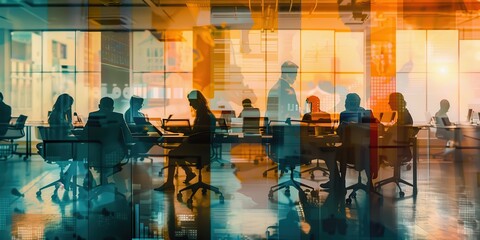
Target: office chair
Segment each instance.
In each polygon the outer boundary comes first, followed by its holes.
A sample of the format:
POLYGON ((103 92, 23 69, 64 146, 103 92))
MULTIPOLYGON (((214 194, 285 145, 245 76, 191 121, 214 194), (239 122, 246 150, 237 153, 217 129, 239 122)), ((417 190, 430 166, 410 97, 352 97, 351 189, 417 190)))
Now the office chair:
POLYGON ((220 194, 219 199, 222 204, 224 203, 224 197, 219 188, 213 186, 204 182, 202 178, 202 168, 211 165, 211 157, 210 153, 212 146, 208 141, 204 141, 192 140, 195 139, 213 139, 212 133, 195 133, 197 134, 190 135, 188 139, 191 139, 190 150, 192 154, 179 155, 173 156, 169 156, 169 158, 182 158, 195 159, 195 166, 198 171, 198 181, 178 191, 177 198, 179 201, 183 201, 182 197, 182 192, 188 190, 192 190, 191 194, 187 201, 187 206, 192 209, 193 203, 193 198, 196 193, 199 189, 202 189, 202 194, 205 195, 208 190, 215 192, 216 194, 220 194))
POLYGON ((282 168, 289 168, 290 172, 290 179, 286 181, 271 187, 268 196, 269 200, 273 198, 273 193, 281 189, 286 188, 285 193, 286 196, 290 196, 290 185, 300 192, 304 192, 301 187, 309 188, 313 193, 314 188, 298 181, 294 180, 294 171, 296 166, 302 164, 303 160, 308 158, 307 156, 303 156, 301 152, 302 151, 300 142, 301 136, 301 126, 297 125, 276 125, 274 126, 270 126, 272 137, 270 147, 269 156, 273 161, 277 162, 278 166, 282 168))
MULTIPOLYGON (((70 175, 73 170, 69 168, 70 164, 73 159, 74 154, 71 143, 55 142, 46 144, 44 143, 39 143, 37 147, 39 155, 43 157, 45 161, 49 164, 57 164, 60 168, 59 178, 56 180, 40 188, 36 193, 36 197, 41 197, 43 190, 52 187, 56 187, 51 199, 57 198, 57 192, 61 185, 65 186, 66 191, 72 190, 74 185, 72 181, 67 181, 66 177, 70 175)), ((57 129, 49 127, 37 126, 38 134, 39 138, 44 141, 61 141, 65 139, 58 138, 57 133, 57 129)))
POLYGON ((378 192, 374 191, 372 182, 372 178, 376 178, 378 171, 378 157, 376 148, 379 135, 383 130, 381 124, 373 123, 350 123, 345 125, 345 126, 342 138, 342 145, 339 150, 340 158, 344 161, 348 167, 357 171, 358 172, 357 183, 350 186, 346 187, 345 191, 352 190, 347 199, 346 200, 346 204, 351 204, 353 198, 356 198, 357 191, 362 190, 367 193, 372 192, 381 196, 378 192), (361 172, 364 171, 367 177, 367 182, 362 184, 362 179, 361 172))
POLYGON ((88 122, 80 139, 89 142, 81 145, 82 149, 77 152, 77 158, 86 160, 89 169, 84 186, 85 190, 88 190, 88 200, 101 201, 101 195, 106 192, 109 191, 116 196, 120 195, 114 184, 107 181, 109 177, 121 171, 123 166, 129 163, 129 153, 132 146, 126 143, 119 123, 108 121, 104 121, 101 116, 98 119, 90 117, 88 122), (95 182, 91 170, 98 171, 100 183, 95 182))
POLYGON ((454 132, 449 129, 444 128, 452 125, 448 118, 444 118, 434 117, 432 119, 433 126, 435 130, 435 137, 440 140, 444 140, 444 150, 440 152, 432 154, 432 158, 446 158, 448 155, 453 153, 454 149, 454 132))
MULTIPOLYGON (((13 141, 21 138, 25 136, 24 128, 26 120, 27 120, 27 116, 23 115, 18 116, 20 117, 15 117, 11 118, 9 126, 6 133, 0 136, 0 140, 4 140, 8 141, 8 144, 0 144, 0 160, 6 160, 14 155, 14 154, 19 155, 20 158, 24 154, 17 151, 18 144, 13 141)), ((25 161, 29 156, 24 156, 25 161)))
MULTIPOLYGON (((375 184, 375 190, 380 190, 382 186, 391 183, 395 183, 399 190, 399 196, 403 198, 405 194, 402 190, 400 183, 413 187, 414 195, 417 193, 417 187, 413 184, 401 178, 401 168, 402 164, 408 163, 411 161, 417 161, 416 157, 417 155, 417 142, 416 135, 420 129, 412 126, 392 126, 386 133, 383 140, 379 147, 380 153, 379 152, 380 159, 382 159, 393 167, 394 172, 392 177, 380 181, 375 184)), ((414 167, 414 179, 416 174, 416 170, 414 167)))
MULTIPOLYGON (((316 115, 318 114, 312 114, 312 120, 314 121, 308 122, 308 133, 303 133, 312 136, 328 134, 333 133, 333 129, 331 127, 321 126, 316 126, 316 123, 323 124, 331 124, 330 116, 329 114, 325 114, 321 113, 324 118, 317 117, 316 115), (328 118, 325 117, 328 116, 328 118)), ((316 165, 313 167, 301 171, 300 174, 307 172, 310 174, 310 179, 313 180, 315 179, 314 171, 321 171, 323 174, 323 176, 328 176, 328 169, 321 166, 319 161, 323 159, 317 157, 317 158, 313 159, 316 161, 316 165)), ((324 150, 328 151, 327 149, 324 150)))
POLYGON ((223 146, 222 139, 225 134, 228 134, 228 130, 229 128, 226 121, 228 121, 224 118, 217 118, 216 120, 217 124, 217 128, 219 132, 218 134, 214 134, 212 144, 212 149, 210 159, 210 164, 207 168, 208 172, 212 163, 219 163, 222 168, 226 163, 230 163, 231 168, 235 168, 235 164, 230 161, 223 159, 222 154, 223 150, 223 146))

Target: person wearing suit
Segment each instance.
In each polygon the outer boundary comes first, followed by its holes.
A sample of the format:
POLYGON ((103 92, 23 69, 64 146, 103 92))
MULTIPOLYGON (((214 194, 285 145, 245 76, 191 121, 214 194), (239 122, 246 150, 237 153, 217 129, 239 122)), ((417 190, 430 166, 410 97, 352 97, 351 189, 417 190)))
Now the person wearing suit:
POLYGON ((0 91, 0 135, 4 135, 7 131, 8 130, 10 119, 11 121, 11 116, 12 110, 10 106, 4 103, 3 99, 3 95, 0 91))
POLYGON ((300 119, 300 115, 299 106, 296 96, 295 89, 291 86, 295 81, 297 77, 298 66, 294 63, 290 61, 286 61, 286 62, 282 64, 281 69, 282 73, 280 78, 274 86, 270 90, 268 94, 266 112, 265 116, 269 118, 269 120, 280 121, 284 121, 288 118, 293 119, 300 119))

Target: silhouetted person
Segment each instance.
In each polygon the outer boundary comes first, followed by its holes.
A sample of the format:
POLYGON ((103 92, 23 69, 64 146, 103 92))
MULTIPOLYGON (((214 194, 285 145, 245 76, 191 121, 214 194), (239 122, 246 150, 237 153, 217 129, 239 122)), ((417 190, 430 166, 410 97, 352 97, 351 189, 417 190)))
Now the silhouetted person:
POLYGON ((295 82, 297 76, 298 66, 294 63, 290 61, 286 61, 286 62, 282 64, 281 69, 282 73, 280 78, 274 86, 270 90, 268 94, 267 107, 265 116, 272 120, 284 121, 288 118, 295 119, 300 119, 299 105, 296 96, 295 89, 290 86, 295 82))
POLYGON ((64 94, 59 95, 56 101, 53 106, 52 110, 49 115, 48 120, 49 125, 51 130, 50 133, 54 135, 49 137, 56 140, 68 138, 73 128, 72 117, 72 110, 71 108, 73 104, 74 100, 69 94, 64 93, 64 94))
POLYGON ((128 125, 134 125, 144 123, 148 122, 147 121, 146 115, 139 111, 142 108, 144 100, 143 98, 136 96, 132 96, 130 99, 130 106, 127 110, 124 115, 125 121, 128 125))
POLYGON ((114 100, 109 97, 105 97, 100 100, 99 109, 98 111, 92 112, 89 115, 84 131, 87 138, 91 136, 88 135, 93 133, 90 128, 97 127, 102 127, 106 126, 110 127, 114 126, 120 130, 117 135, 107 136, 103 136, 105 140, 107 138, 111 141, 102 141, 102 148, 105 153, 122 152, 124 155, 128 149, 125 149, 125 143, 132 143, 132 137, 130 131, 127 126, 121 113, 114 112, 114 100))
MULTIPOLYGON (((347 124, 352 123, 359 123, 363 114, 365 113, 365 109, 360 106, 361 99, 358 94, 354 93, 350 93, 346 95, 345 106, 345 110, 340 113, 340 121, 339 126, 337 129, 337 133, 343 141, 344 139, 344 129, 347 124)), ((336 161, 329 161, 327 160, 325 161, 330 173, 329 176, 329 181, 320 185, 320 187, 325 188, 329 188, 333 187, 333 183, 341 179, 343 181, 341 184, 343 187, 344 183, 344 179, 346 171, 346 161, 347 155, 345 151, 341 147, 337 153, 336 161), (336 162, 337 160, 340 163, 340 174, 336 162)))
POLYGON ((4 103, 3 99, 3 95, 0 91, 0 135, 4 135, 7 131, 9 126, 9 123, 11 119, 11 115, 12 111, 10 106, 4 103))
MULTIPOLYGON (((114 167, 118 165, 125 157, 128 151, 127 144, 133 142, 131 134, 121 113, 113 112, 114 108, 114 100, 109 97, 103 97, 100 101, 99 106, 99 110, 90 113, 87 122, 80 138, 91 141, 97 141, 100 143, 101 151, 95 149, 94 145, 88 148, 89 153, 89 165, 101 172, 101 176, 105 181, 108 174, 112 172, 114 167), (98 162, 92 162, 92 159, 96 159, 98 162), (97 158, 101 155, 100 159, 97 158)), ((94 184, 89 183, 91 187, 94 184)))
MULTIPOLYGON (((454 143, 453 141, 454 139, 454 132, 447 129, 441 128, 443 127, 450 124, 450 121, 448 116, 447 113, 450 107, 450 104, 448 100, 444 99, 440 101, 440 107, 439 111, 435 114, 435 122, 438 127, 436 130, 436 134, 437 138, 443 139, 447 140, 447 146, 452 147, 453 147, 454 143)), ((453 149, 446 149, 445 153, 447 153, 451 151, 453 149)))
POLYGON ((188 162, 195 164, 198 159, 197 157, 201 157, 204 165, 209 163, 210 157, 210 146, 212 134, 215 131, 216 119, 214 115, 210 110, 207 104, 207 100, 200 91, 194 90, 189 93, 187 97, 190 103, 190 105, 196 112, 192 131, 190 136, 178 147, 169 152, 169 163, 167 181, 161 186, 155 189, 158 191, 167 191, 174 190, 173 179, 174 181, 175 165, 177 164, 185 170, 187 176, 186 177, 185 183, 187 183, 197 175, 187 166, 184 165, 188 162))
POLYGON ((252 117, 260 117, 260 112, 258 108, 255 108, 253 107, 250 99, 244 99, 242 102, 243 109, 239 116, 238 116, 239 118, 252 117))
POLYGON ((260 123, 260 111, 258 108, 254 108, 251 103, 251 99, 245 99, 242 101, 243 109, 241 113, 240 112, 239 118, 243 118, 243 132, 256 134, 260 133, 259 129, 260 123))
POLYGON ((306 103, 308 107, 307 111, 309 112, 305 113, 302 119, 302 121, 310 121, 315 120, 317 119, 312 119, 312 114, 324 114, 324 116, 326 116, 330 117, 329 113, 325 112, 320 109, 320 100, 318 97, 314 96, 310 96, 306 99, 306 103))
MULTIPOLYGON (((408 144, 409 138, 412 137, 411 128, 412 123, 413 125, 413 119, 406 106, 407 105, 403 95, 398 92, 394 92, 389 95, 389 101, 388 103, 393 111, 397 111, 398 118, 394 125, 388 128, 385 135, 384 139, 390 144, 397 145, 404 145, 408 144)), ((408 162, 412 159, 412 154, 409 147, 401 147, 403 148, 394 149, 394 151, 387 149, 384 151, 387 155, 386 163, 393 166, 395 161, 408 162), (392 154, 396 151, 396 155, 392 154)))

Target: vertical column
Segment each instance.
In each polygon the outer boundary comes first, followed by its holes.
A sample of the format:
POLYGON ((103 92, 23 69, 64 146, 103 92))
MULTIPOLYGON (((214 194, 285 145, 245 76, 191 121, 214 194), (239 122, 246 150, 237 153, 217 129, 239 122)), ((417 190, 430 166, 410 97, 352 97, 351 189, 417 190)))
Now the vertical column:
POLYGON ((388 104, 388 95, 392 92, 396 92, 396 28, 397 16, 387 15, 387 12, 396 12, 396 6, 386 6, 379 3, 371 4, 370 26, 366 28, 366 54, 367 66, 366 77, 368 86, 367 91, 370 91, 370 105, 373 111, 378 113, 391 110, 388 104), (368 81, 371 81, 369 86, 368 81))

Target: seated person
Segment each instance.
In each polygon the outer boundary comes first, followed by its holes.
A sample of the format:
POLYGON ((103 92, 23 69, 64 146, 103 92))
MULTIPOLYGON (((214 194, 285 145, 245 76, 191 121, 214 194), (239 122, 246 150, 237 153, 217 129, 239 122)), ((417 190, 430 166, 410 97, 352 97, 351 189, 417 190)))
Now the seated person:
MULTIPOLYGON (((307 112, 308 111, 302 118, 302 121, 308 122, 325 123, 331 123, 331 117, 329 113, 325 112, 320 109, 320 99, 315 96, 311 96, 306 99, 307 112)), ((321 127, 318 126, 314 127, 310 127, 308 131, 309 131, 309 134, 314 135, 327 134, 332 132, 331 128, 327 129, 326 127, 321 127), (317 129, 317 131, 314 130, 317 129)))
POLYGON ((132 96, 130 99, 130 108, 126 111, 124 115, 125 121, 128 125, 132 133, 142 133, 146 131, 143 128, 142 123, 147 124, 148 122, 147 118, 146 117, 140 110, 142 108, 144 100, 143 98, 136 96, 132 96))
MULTIPOLYGON (((403 95, 398 92, 394 92, 389 95, 389 101, 388 103, 393 111, 397 111, 398 115, 397 121, 393 126, 389 127, 385 134, 384 138, 387 144, 399 145, 397 144, 407 144, 407 142, 413 133, 409 130, 409 126, 413 125, 413 119, 411 115, 406 107, 406 102, 403 95)), ((409 162, 412 158, 412 154, 409 147, 396 149, 393 152, 392 149, 384 149, 382 155, 387 156, 387 159, 384 161, 389 165, 394 165, 394 161, 401 161, 402 163, 409 162)))
POLYGON ((10 119, 11 121, 11 116, 12 110, 10 106, 4 103, 3 99, 3 95, 0 91, 0 135, 4 135, 7 131, 8 130, 10 119))
POLYGON ((444 139, 447 140, 447 146, 451 147, 454 146, 454 132, 447 129, 441 127, 445 126, 445 122, 450 122, 447 113, 450 107, 449 101, 445 99, 444 99, 440 101, 440 107, 439 111, 435 114, 435 124, 440 127, 436 129, 436 137, 440 139, 444 139))
MULTIPOLYGON (((101 143, 102 156, 99 160, 104 162, 88 162, 94 169, 99 166, 105 167, 105 169, 98 169, 107 172, 103 172, 105 177, 111 169, 106 169, 111 167, 112 168, 119 164, 124 158, 127 153, 127 143, 133 143, 132 138, 129 130, 125 122, 121 113, 113 112, 114 106, 114 102, 112 98, 108 97, 105 97, 100 100, 99 109, 100 110, 90 113, 82 135, 81 139, 97 141, 101 143)), ((96 152, 89 151, 89 154, 99 154, 96 152)))
POLYGON ((207 104, 207 100, 200 91, 194 90, 189 93, 187 97, 190 103, 190 106, 196 111, 192 132, 190 136, 178 147, 169 152, 169 164, 167 180, 163 185, 155 189, 157 191, 169 191, 174 190, 174 185, 173 183, 175 171, 175 164, 180 166, 185 170, 186 176, 186 180, 183 182, 187 183, 196 176, 189 167, 185 165, 187 161, 193 164, 198 160, 193 156, 198 156, 204 159, 203 164, 205 165, 209 163, 210 157, 210 152, 211 134, 215 131, 216 119, 214 115, 210 110, 207 104))
POLYGON ((256 108, 253 107, 250 99, 245 99, 242 101, 243 109, 241 113, 240 112, 239 118, 243 118, 243 131, 246 133, 259 133, 260 119, 260 109, 256 108))
MULTIPOLYGON (((344 129, 347 124, 351 122, 357 122, 361 121, 361 116, 364 114, 365 110, 364 108, 360 106, 361 99, 358 94, 354 93, 350 93, 346 95, 345 106, 345 111, 340 112, 340 121, 339 126, 337 129, 337 133, 343 141, 344 129)), ((330 188, 339 180, 343 180, 340 184, 344 187, 345 182, 346 166, 346 155, 340 150, 336 156, 336 161, 330 161, 328 160, 325 161, 328 169, 329 169, 329 181, 320 185, 320 187, 325 188, 330 188), (340 174, 336 162, 337 160, 340 164, 340 174)))

